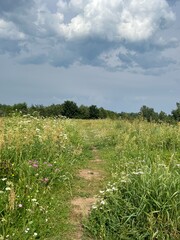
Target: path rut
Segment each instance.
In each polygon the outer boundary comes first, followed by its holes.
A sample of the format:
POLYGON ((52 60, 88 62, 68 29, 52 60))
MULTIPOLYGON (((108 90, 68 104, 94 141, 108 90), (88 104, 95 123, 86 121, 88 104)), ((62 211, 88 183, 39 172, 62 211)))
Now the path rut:
POLYGON ((98 150, 94 147, 92 149, 93 155, 93 159, 89 161, 88 168, 79 170, 78 174, 77 172, 77 177, 79 178, 79 182, 84 181, 85 181, 85 183, 81 188, 80 186, 79 191, 80 195, 89 196, 87 197, 78 196, 72 199, 71 203, 72 207, 71 220, 72 223, 75 227, 75 231, 72 240, 84 240, 83 235, 83 228, 82 223, 83 219, 87 218, 93 205, 97 200, 96 193, 97 195, 99 191, 101 186, 101 181, 105 178, 104 173, 102 169, 103 160, 99 158, 98 150), (91 192, 92 188, 93 190, 91 194, 91 192))

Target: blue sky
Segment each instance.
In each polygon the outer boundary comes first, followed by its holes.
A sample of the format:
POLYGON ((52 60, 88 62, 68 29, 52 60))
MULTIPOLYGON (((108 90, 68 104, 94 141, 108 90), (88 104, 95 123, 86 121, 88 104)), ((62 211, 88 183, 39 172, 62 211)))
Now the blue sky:
POLYGON ((20 0, 0 0, 0 103, 7 104, 12 104, 25 101, 29 104, 41 104, 45 105, 63 103, 66 99, 74 101, 78 104, 90 105, 94 104, 101 107, 119 112, 138 112, 142 104, 152 107, 157 111, 164 111, 169 113, 176 108, 176 102, 180 101, 180 1, 176 0, 88 0, 36 0, 32 1, 20 0))

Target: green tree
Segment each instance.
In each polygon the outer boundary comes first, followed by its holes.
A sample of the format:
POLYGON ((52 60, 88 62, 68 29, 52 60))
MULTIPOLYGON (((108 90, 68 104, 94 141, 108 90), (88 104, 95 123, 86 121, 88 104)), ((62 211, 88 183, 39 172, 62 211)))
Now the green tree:
POLYGON ((165 122, 167 121, 167 117, 168 117, 166 113, 162 111, 161 111, 158 116, 159 120, 165 122))
POLYGON ((13 110, 18 112, 22 112, 23 114, 27 114, 28 110, 27 104, 25 102, 23 103, 14 104, 12 107, 13 110))
POLYGON ((150 108, 144 105, 144 106, 141 107, 140 112, 141 116, 149 122, 153 121, 157 121, 158 119, 158 113, 155 112, 153 108, 150 108))
POLYGON ((77 118, 79 113, 79 109, 77 105, 77 104, 72 101, 68 101, 70 100, 66 101, 65 101, 62 106, 62 115, 67 117, 70 118, 77 118))
POLYGON ((99 107, 99 118, 103 119, 107 118, 108 112, 107 114, 107 110, 105 110, 105 109, 101 107, 100 109, 99 107))
POLYGON ((176 105, 176 109, 171 112, 173 117, 175 121, 180 121, 180 102, 177 102, 176 105))
POLYGON ((84 119, 88 119, 89 117, 89 108, 87 106, 81 105, 79 108, 79 118, 84 119))
POLYGON ((89 118, 92 119, 98 119, 99 117, 99 110, 96 105, 91 105, 89 108, 89 118))

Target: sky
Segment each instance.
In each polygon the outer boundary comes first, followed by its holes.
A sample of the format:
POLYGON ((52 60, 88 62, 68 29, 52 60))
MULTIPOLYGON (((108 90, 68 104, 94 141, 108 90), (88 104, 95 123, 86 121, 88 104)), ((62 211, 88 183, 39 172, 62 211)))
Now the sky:
POLYGON ((34 104, 48 105, 53 104, 61 104, 67 100, 75 101, 79 106, 82 104, 87 106, 94 105, 118 112, 138 112, 143 105, 154 108, 157 112, 163 111, 169 113, 176 108, 176 102, 180 102, 180 0, 59 0, 0 0, 0 104, 11 104, 25 102, 29 105, 34 104))

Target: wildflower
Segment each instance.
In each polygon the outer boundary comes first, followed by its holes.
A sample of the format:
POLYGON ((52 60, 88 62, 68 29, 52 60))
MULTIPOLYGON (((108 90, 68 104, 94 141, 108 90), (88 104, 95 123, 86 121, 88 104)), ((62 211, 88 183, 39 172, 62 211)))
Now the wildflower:
POLYGON ((5 181, 7 180, 7 178, 3 178, 0 180, 5 181))
POLYGON ((8 186, 13 186, 13 183, 11 181, 7 181, 6 184, 8 186))
POLYGON ((28 228, 26 228, 25 231, 25 233, 28 233, 30 229, 28 228))
POLYGON ((30 200, 33 202, 37 202, 37 199, 34 198, 30 200))
POLYGON ((100 204, 103 205, 107 204, 106 203, 105 200, 101 200, 100 204))
POLYGON ((35 237, 38 235, 35 231, 33 235, 35 237))
POLYGON ((7 222, 7 221, 3 216, 1 220, 3 222, 7 222))
POLYGON ((93 204, 92 209, 97 209, 97 207, 98 206, 94 205, 93 204))
POLYGON ((176 164, 177 167, 180 167, 180 164, 176 164))
POLYGON ((135 175, 141 175, 145 173, 141 171, 140 171, 136 172, 131 172, 135 175))
POLYGON ((38 164, 34 163, 32 166, 35 168, 38 168, 38 164))
POLYGON ((18 204, 18 207, 21 208, 24 206, 22 204, 18 204))
POLYGON ((10 187, 6 187, 5 189, 6 191, 10 191, 12 189, 10 187))
POLYGON ((126 183, 127 181, 124 179, 121 180, 122 183, 126 183))
POLYGON ((112 189, 107 189, 106 192, 112 192, 112 189))
POLYGON ((48 182, 50 180, 48 178, 44 178, 44 182, 48 182))
POLYGON ((103 194, 105 192, 101 190, 100 189, 100 193, 103 194))
POLYGON ((166 165, 164 164, 158 164, 158 166, 166 167, 166 165))

